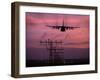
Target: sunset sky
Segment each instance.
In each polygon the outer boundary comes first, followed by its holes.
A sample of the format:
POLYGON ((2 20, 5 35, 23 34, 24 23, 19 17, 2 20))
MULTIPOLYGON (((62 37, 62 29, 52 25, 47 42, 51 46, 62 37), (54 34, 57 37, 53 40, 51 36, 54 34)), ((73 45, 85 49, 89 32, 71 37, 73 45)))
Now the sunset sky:
POLYGON ((49 52, 46 50, 46 46, 40 44, 40 40, 43 41, 50 39, 50 40, 55 41, 55 40, 60 41, 60 39, 63 43, 62 46, 64 49, 64 57, 67 58, 73 59, 78 58, 78 59, 81 58, 89 58, 89 20, 90 22, 89 17, 89 15, 83 15, 67 14, 44 13, 42 13, 26 12, 26 51, 27 59, 34 59, 38 60, 39 59, 48 59, 49 52), (64 32, 62 32, 58 29, 51 28, 46 25, 53 26, 58 25, 62 25, 63 21, 64 19, 64 25, 67 26, 79 27, 81 28, 77 28, 73 30, 67 30, 64 32))
POLYGON ((88 48, 89 46, 89 16, 87 15, 78 15, 66 14, 62 14, 40 13, 33 13, 27 12, 26 15, 26 33, 27 47, 31 47, 35 48, 44 47, 39 44, 40 39, 41 40, 45 40, 49 39, 54 40, 59 40, 57 41, 62 40, 63 42, 63 47, 70 48, 70 47, 73 48, 88 48), (77 28, 73 30, 66 30, 66 32, 61 32, 60 30, 51 28, 46 26, 48 25, 52 26, 57 25, 62 25, 63 20, 64 20, 64 24, 67 26, 79 27, 81 28, 77 28))

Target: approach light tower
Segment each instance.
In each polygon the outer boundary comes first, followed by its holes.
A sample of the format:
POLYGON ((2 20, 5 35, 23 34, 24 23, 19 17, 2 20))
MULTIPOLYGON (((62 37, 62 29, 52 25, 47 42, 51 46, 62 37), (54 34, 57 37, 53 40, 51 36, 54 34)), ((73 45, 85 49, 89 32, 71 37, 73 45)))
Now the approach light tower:
POLYGON ((47 50, 49 51, 49 64, 52 64, 50 65, 55 64, 64 64, 64 57, 63 52, 64 54, 64 49, 62 47, 62 41, 59 41, 55 40, 55 41, 48 39, 49 40, 41 41, 40 42, 40 43, 45 45, 47 50))

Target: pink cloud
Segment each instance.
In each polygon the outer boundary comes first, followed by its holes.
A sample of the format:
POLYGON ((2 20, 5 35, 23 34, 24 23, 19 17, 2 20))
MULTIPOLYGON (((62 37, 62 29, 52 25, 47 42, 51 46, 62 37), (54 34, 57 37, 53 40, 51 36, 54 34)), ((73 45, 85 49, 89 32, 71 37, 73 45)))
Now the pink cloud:
POLYGON ((71 43, 68 45, 63 45, 63 47, 70 48, 70 47, 77 48, 87 48, 89 47, 89 43, 83 43, 85 42, 89 42, 89 16, 85 15, 87 16, 83 15, 84 16, 80 15, 66 15, 68 14, 64 15, 57 14, 55 15, 56 14, 43 13, 45 14, 41 13, 41 17, 39 12, 39 15, 38 13, 34 13, 32 14, 28 14, 26 17, 26 22, 27 26, 26 26, 27 28, 26 33, 27 31, 26 35, 27 33, 26 39, 27 37, 27 47, 42 47, 44 46, 40 46, 39 41, 41 40, 45 40, 49 39, 54 40, 61 40, 65 43, 63 44, 67 43, 71 43), (61 32, 61 31, 57 29, 53 29, 49 27, 45 26, 48 25, 62 25, 62 21, 64 17, 64 21, 65 25, 77 26, 81 28, 79 28, 71 31, 61 32), (29 25, 32 24, 34 25, 29 25))

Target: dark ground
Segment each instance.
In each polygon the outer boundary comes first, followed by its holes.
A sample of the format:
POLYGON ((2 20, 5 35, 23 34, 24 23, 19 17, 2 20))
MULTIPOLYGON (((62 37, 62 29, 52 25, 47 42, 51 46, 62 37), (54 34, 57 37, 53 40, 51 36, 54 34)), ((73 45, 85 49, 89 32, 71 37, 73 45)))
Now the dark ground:
POLYGON ((48 60, 26 60, 26 67, 34 67, 47 66, 54 66, 67 65, 78 65, 85 64, 89 64, 89 59, 65 59, 62 63, 62 61, 55 60, 55 61, 50 63, 50 61, 48 60))

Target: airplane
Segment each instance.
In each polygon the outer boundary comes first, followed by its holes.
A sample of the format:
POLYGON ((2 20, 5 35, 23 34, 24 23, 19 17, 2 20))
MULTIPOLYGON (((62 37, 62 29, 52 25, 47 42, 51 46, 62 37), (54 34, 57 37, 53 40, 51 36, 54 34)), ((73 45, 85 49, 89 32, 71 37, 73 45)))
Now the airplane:
POLYGON ((56 29, 60 29, 61 32, 65 32, 67 30, 74 30, 76 28, 80 28, 78 27, 66 26, 64 24, 64 19, 62 25, 57 25, 53 26, 47 25, 49 27, 56 29))

